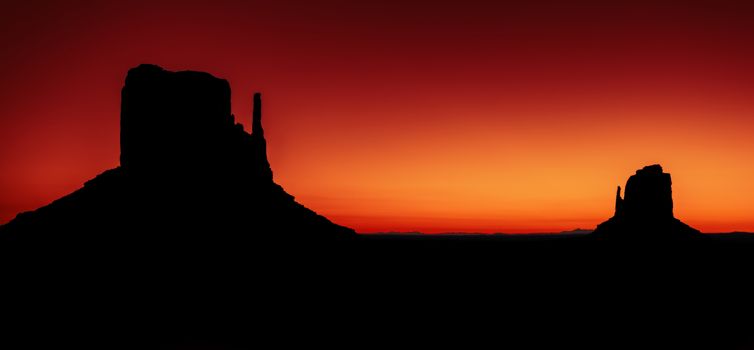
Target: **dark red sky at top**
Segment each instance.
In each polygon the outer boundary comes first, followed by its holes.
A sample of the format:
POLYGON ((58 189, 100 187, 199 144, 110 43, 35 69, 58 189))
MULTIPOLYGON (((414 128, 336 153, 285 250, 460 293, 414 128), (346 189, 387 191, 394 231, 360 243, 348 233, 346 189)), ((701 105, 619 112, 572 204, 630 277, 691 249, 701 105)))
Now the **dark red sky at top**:
POLYGON ((20 2, 0 4, 0 66, 4 83, 0 84, 0 223, 72 191, 100 172, 118 165, 119 92, 127 69, 142 63, 155 63, 172 70, 201 70, 229 80, 233 90, 233 112, 248 126, 252 91, 260 90, 265 95, 265 125, 275 179, 306 205, 338 222, 364 232, 385 230, 531 232, 593 227, 610 214, 615 187, 642 165, 661 162, 673 176, 677 216, 704 231, 754 230, 750 207, 754 174, 754 113, 754 4, 719 1, 522 1, 518 2, 432 1, 132 1, 127 3, 70 1, 20 2))

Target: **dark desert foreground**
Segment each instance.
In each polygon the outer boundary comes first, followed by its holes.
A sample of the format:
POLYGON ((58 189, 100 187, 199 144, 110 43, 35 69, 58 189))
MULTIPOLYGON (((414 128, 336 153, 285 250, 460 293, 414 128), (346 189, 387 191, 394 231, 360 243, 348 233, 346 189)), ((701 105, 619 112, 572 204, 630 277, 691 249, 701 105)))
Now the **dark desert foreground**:
POLYGON ((749 288, 752 272, 752 241, 750 234, 704 235, 673 218, 670 176, 658 164, 642 168, 629 178, 624 198, 617 192, 615 215, 591 234, 513 235, 360 235, 307 209, 275 182, 267 159, 259 95, 254 95, 253 131, 249 134, 236 123, 228 108, 230 89, 226 81, 201 72, 167 72, 156 66, 143 65, 130 70, 121 97, 121 166, 98 175, 81 189, 31 213, 25 213, 0 228, 0 250, 3 269, 3 341, 11 348, 73 347, 132 348, 389 347, 608 348, 746 348, 750 343, 749 288), (170 116, 180 116, 186 123, 172 123, 170 116))

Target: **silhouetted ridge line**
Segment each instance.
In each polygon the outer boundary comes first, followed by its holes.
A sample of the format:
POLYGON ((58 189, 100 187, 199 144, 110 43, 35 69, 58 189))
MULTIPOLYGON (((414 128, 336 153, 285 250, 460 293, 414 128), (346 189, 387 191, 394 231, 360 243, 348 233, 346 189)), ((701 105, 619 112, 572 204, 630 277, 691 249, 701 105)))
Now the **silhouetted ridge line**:
POLYGON ((673 212, 672 189, 671 175, 663 172, 661 165, 655 164, 637 170, 635 174, 629 177, 625 189, 625 198, 621 198, 621 187, 618 186, 616 195, 614 216, 597 227, 592 234, 597 237, 604 237, 628 239, 653 239, 657 240, 699 237, 701 232, 690 227, 674 217, 673 212))
POLYGON ((252 117, 252 134, 246 133, 230 112, 230 87, 227 81, 202 72, 185 71, 171 72, 154 65, 144 64, 129 70, 121 95, 121 166, 101 174, 73 193, 33 212, 24 213, 1 228, 2 238, 16 240, 66 241, 84 237, 94 240, 145 240, 138 244, 149 244, 167 238, 199 237, 203 240, 212 241, 218 238, 238 240, 260 240, 341 238, 354 234, 353 230, 336 225, 298 203, 274 181, 266 153, 266 143, 261 121, 261 94, 255 93, 252 117))

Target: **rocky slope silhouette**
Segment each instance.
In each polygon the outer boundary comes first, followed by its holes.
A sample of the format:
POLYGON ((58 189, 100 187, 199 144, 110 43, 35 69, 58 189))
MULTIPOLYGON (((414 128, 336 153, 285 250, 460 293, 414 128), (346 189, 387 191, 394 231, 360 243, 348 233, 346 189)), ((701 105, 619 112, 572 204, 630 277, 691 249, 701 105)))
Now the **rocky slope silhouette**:
POLYGON ((699 231, 687 225, 674 217, 672 195, 672 183, 670 174, 664 172, 660 165, 654 164, 640 169, 628 179, 625 189, 625 198, 621 198, 619 186, 617 190, 614 216, 598 226, 593 233, 593 236, 623 239, 652 239, 656 240, 701 237, 699 231))
POLYGON ((242 126, 234 121, 230 106, 230 87, 227 81, 206 73, 190 71, 171 72, 154 65, 141 65, 129 71, 122 92, 121 117, 121 166, 104 172, 73 193, 35 211, 21 214, 0 229, 0 237, 6 240, 26 242, 85 242, 89 245, 101 241, 126 242, 135 239, 140 243, 191 238, 207 241, 228 240, 255 240, 344 238, 354 234, 353 230, 339 226, 299 204, 275 182, 266 154, 266 145, 261 120, 261 94, 254 94, 253 125, 251 134, 244 131, 242 126))

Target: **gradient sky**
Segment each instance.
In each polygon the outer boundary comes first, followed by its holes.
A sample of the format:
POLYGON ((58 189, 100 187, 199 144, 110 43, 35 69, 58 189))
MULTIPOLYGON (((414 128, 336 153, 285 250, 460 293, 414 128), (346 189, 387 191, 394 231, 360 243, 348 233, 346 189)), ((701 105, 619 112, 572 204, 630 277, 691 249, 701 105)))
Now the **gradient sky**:
POLYGON ((545 232, 594 227, 612 215, 615 188, 643 165, 659 163, 672 174, 676 216, 704 232, 754 230, 751 206, 754 184, 754 4, 730 2, 594 1, 522 1, 518 3, 461 1, 212 1, 49 2, 21 1, 0 3, 0 224, 10 220, 17 212, 34 209, 74 190, 100 172, 119 165, 119 94, 128 68, 150 62, 172 70, 201 70, 229 80, 233 90, 233 112, 247 127, 250 123, 251 93, 263 91, 269 156, 277 182, 304 204, 334 221, 362 232, 405 231, 545 232))

